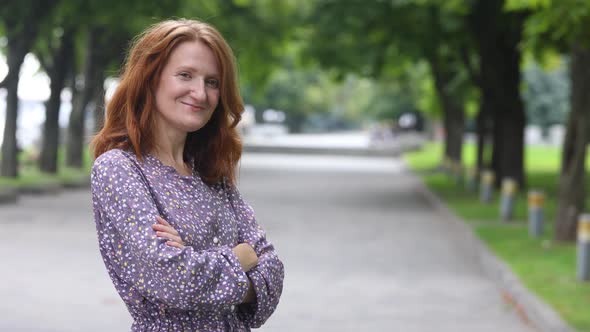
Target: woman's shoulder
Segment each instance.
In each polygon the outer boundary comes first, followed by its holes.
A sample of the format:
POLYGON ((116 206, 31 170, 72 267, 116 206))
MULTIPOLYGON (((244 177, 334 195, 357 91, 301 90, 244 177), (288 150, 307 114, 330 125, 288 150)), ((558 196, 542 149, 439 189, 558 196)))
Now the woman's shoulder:
POLYGON ((118 167, 128 167, 133 166, 134 162, 136 159, 135 155, 131 152, 116 148, 108 151, 102 154, 94 161, 92 169, 98 169, 118 167))

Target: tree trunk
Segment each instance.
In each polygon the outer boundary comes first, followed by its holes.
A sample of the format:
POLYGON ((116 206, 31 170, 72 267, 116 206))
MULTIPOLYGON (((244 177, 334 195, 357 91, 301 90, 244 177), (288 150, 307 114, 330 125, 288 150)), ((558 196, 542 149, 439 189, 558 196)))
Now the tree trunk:
POLYGON ((516 180, 521 188, 525 186, 524 159, 524 141, 525 113, 519 90, 520 86, 520 63, 521 55, 519 49, 525 14, 516 12, 507 13, 503 11, 504 0, 479 0, 475 4, 470 17, 471 28, 476 38, 480 60, 481 87, 483 102, 488 105, 493 113, 493 141, 492 166, 496 174, 497 185, 506 177, 510 177, 516 180))
POLYGON ((25 36, 18 34, 8 40, 8 49, 7 62, 9 70, 8 74, 5 80, 7 92, 7 97, 5 121, 2 149, 2 157, 0 171, 0 176, 11 177, 18 177, 18 148, 16 135, 17 127, 18 108, 19 108, 18 92, 19 74, 24 58, 31 46, 34 35, 32 34, 25 36))
POLYGON ((464 111, 462 106, 458 105, 447 105, 444 109, 446 139, 445 140, 445 156, 446 156, 455 161, 461 163, 462 161, 462 149, 464 129, 464 111))
POLYGON ((445 132, 445 144, 444 155, 452 160, 460 163, 462 160, 462 148, 464 129, 464 109, 460 98, 455 97, 449 87, 450 82, 455 74, 446 69, 446 64, 442 63, 440 57, 431 58, 430 63, 439 100, 441 104, 443 112, 443 121, 445 132))
POLYGON ((9 48, 7 60, 9 69, 8 77, 5 80, 7 93, 5 123, 2 148, 2 156, 0 172, 0 176, 11 177, 18 177, 18 151, 16 135, 18 109, 19 105, 18 94, 19 72, 27 50, 23 48, 18 49, 16 45, 9 48))
POLYGON ((7 54, 8 74, 4 81, 5 86, 7 90, 7 100, 4 131, 3 135, 2 156, 0 167, 0 176, 13 177, 18 177, 18 150, 16 134, 17 128, 17 120, 19 103, 18 98, 18 88, 20 69, 25 56, 29 51, 39 31, 40 25, 44 18, 50 14, 57 2, 53 0, 47 0, 43 1, 32 1, 26 11, 22 10, 23 2, 9 2, 3 5, 4 13, 12 13, 9 15, 4 15, 3 19, 5 35, 7 39, 7 54))
POLYGON ((82 88, 79 92, 74 101, 70 115, 68 130, 68 134, 66 154, 66 164, 68 167, 79 168, 83 168, 83 152, 86 140, 85 137, 85 130, 86 109, 91 100, 96 89, 98 72, 102 70, 102 65, 97 61, 98 53, 103 45, 98 42, 100 30, 94 28, 89 31, 86 44, 86 51, 83 74, 84 83, 82 88))
MULTIPOLYGON (((493 159, 497 176, 497 185, 501 184, 501 180, 508 177, 516 180, 520 188, 524 188, 526 184, 524 170, 524 130, 526 122, 526 118, 523 105, 519 95, 505 98, 506 103, 500 111, 496 112, 497 116, 495 121, 497 130, 494 131, 494 147, 499 147, 493 159)), ((520 82, 519 78, 511 82, 520 82)), ((516 86, 513 91, 519 92, 516 86)))
POLYGON ((49 100, 46 103, 46 118, 44 124, 40 162, 40 171, 53 174, 57 173, 57 156, 59 144, 60 129, 59 126, 59 114, 61 103, 61 93, 65 84, 67 74, 74 55, 74 49, 73 30, 69 29, 65 29, 61 40, 61 44, 54 54, 49 70, 50 80, 50 88, 51 92, 49 100))
POLYGON ((477 172, 479 175, 484 168, 489 168, 491 164, 490 161, 491 159, 489 155, 489 146, 491 145, 490 138, 493 127, 492 113, 482 97, 480 101, 479 111, 476 118, 476 131, 477 141, 476 162, 477 172))
POLYGON ((555 224, 555 239, 559 241, 574 241, 576 237, 577 220, 580 213, 584 211, 586 194, 585 187, 585 164, 587 145, 590 138, 589 130, 590 116, 590 96, 587 91, 587 87, 590 86, 590 49, 581 45, 575 45, 572 50, 570 66, 571 88, 571 109, 568 120, 566 135, 562 152, 562 160, 559 184, 559 191, 557 213, 557 218, 555 224))
POLYGON ((516 44, 503 50, 504 59, 498 58, 488 59, 485 65, 490 67, 489 70, 501 71, 502 75, 488 75, 490 78, 488 82, 494 84, 488 87, 493 96, 495 110, 494 115, 493 143, 492 166, 496 175, 496 185, 499 186, 502 180, 507 177, 516 180, 520 188, 525 187, 524 162, 524 130, 526 122, 524 107, 519 93, 520 77, 520 53, 516 44), (495 83, 494 78, 499 79, 495 83))

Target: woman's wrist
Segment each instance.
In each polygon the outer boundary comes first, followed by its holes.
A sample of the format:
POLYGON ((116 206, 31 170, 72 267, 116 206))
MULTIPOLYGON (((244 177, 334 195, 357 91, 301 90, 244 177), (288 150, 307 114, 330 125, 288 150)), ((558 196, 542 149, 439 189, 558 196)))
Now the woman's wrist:
POLYGON ((249 244, 245 243, 241 243, 236 246, 232 250, 236 255, 241 265, 244 272, 247 272, 258 264, 258 258, 253 248, 249 244))
POLYGON ((242 303, 252 303, 256 302, 256 294, 253 285, 252 281, 248 278, 248 289, 246 295, 243 300, 242 303))

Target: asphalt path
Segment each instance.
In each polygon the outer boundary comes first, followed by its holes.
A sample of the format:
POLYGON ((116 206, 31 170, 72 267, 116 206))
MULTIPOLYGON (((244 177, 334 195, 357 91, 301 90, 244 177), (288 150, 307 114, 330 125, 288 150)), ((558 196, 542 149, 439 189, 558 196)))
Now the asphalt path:
MULTIPOLYGON (((278 309, 260 331, 468 331, 472 332, 495 331, 513 332, 530 330, 510 306, 504 303, 498 287, 482 272, 475 255, 463 240, 426 200, 415 177, 408 173, 399 159, 390 158, 246 154, 241 164, 239 186, 244 197, 255 209, 257 217, 284 263, 286 274, 283 294, 278 309)), ((0 331, 128 331, 131 320, 109 279, 99 255, 88 190, 75 190, 49 196, 24 196, 17 204, 0 206, 0 224, 3 236, 0 245, 0 331)))

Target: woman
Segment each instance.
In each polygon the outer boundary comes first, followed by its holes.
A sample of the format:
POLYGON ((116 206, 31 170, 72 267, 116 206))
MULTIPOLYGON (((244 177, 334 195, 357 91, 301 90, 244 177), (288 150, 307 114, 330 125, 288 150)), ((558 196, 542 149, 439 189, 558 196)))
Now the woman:
POLYGON ((100 250, 111 279, 134 319, 131 331, 248 331, 263 324, 276 308, 281 294, 284 273, 283 266, 255 219, 252 209, 244 202, 235 185, 236 167, 241 155, 241 144, 235 128, 243 108, 237 85, 237 76, 232 52, 221 35, 211 25, 191 20, 169 20, 152 26, 138 37, 131 48, 118 86, 108 105, 105 125, 92 142, 96 159, 92 169, 92 198, 100 250))

